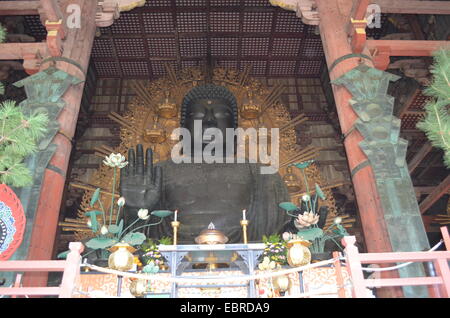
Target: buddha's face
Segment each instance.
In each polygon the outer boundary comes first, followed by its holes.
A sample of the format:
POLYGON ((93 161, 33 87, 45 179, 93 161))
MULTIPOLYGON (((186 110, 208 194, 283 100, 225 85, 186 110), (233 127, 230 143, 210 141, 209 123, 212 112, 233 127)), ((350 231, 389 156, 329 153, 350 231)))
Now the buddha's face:
MULTIPOLYGON (((226 104, 223 100, 217 99, 198 99, 190 104, 187 109, 184 127, 188 129, 193 137, 194 138, 199 138, 198 134, 195 134, 194 128, 194 124, 197 120, 197 126, 201 120, 202 128, 202 137, 206 129, 211 128, 218 128, 222 133, 224 144, 226 143, 226 128, 234 128, 233 115, 231 107, 226 104)), ((211 142, 211 140, 203 139, 201 136, 203 145, 211 142)))

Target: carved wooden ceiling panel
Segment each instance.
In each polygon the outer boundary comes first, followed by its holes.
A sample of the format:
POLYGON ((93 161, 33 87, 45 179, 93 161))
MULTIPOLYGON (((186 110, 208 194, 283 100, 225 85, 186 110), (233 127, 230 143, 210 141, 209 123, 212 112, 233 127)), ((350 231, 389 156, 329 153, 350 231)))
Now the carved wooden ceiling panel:
MULTIPOLYGON (((208 55, 211 55, 216 64, 226 67, 234 67, 242 70, 247 63, 253 66, 253 76, 283 77, 287 76, 304 77, 319 77, 325 64, 322 44, 316 27, 303 24, 296 14, 271 5, 268 0, 149 0, 143 7, 139 7, 129 12, 123 12, 112 26, 100 29, 100 36, 95 39, 92 55, 92 62, 99 78, 154 78, 165 74, 163 63, 168 61, 178 69, 188 66, 204 65, 208 55)), ((41 40, 45 38, 46 33, 37 16, 27 16, 26 20, 32 35, 41 40)), ((377 37, 377 30, 368 30, 370 36, 377 37)))

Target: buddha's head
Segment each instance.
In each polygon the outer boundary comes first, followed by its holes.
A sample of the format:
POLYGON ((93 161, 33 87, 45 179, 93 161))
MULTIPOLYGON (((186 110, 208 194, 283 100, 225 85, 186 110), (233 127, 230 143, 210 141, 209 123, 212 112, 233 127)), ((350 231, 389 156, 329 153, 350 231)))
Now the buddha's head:
POLYGON ((183 99, 181 110, 181 127, 188 129, 194 138, 202 138, 202 144, 210 143, 210 140, 203 140, 203 138, 195 134, 194 127, 196 120, 198 125, 201 121, 202 127, 202 136, 207 128, 218 128, 222 133, 224 144, 226 144, 226 128, 237 128, 238 124, 238 111, 236 98, 226 87, 210 84, 194 87, 183 99))

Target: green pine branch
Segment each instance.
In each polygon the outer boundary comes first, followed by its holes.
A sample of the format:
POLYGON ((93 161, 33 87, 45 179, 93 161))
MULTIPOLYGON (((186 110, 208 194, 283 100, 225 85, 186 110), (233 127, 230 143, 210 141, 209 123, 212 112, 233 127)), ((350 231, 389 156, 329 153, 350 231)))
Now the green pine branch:
POLYGON ((0 25, 0 43, 1 43, 5 42, 6 38, 7 32, 6 28, 1 24, 0 25))
POLYGON ((418 128, 424 131, 433 146, 444 150, 444 163, 450 169, 450 116, 449 112, 450 98, 450 49, 441 49, 435 53, 434 58, 435 63, 433 65, 431 71, 433 78, 431 85, 424 90, 424 94, 433 98, 427 103, 425 107, 426 114, 424 119, 416 125, 418 128))
POLYGON ((48 121, 47 115, 40 113, 36 113, 24 114, 21 108, 16 106, 15 101, 8 100, 0 104, 0 182, 17 187, 23 187, 32 183, 32 178, 29 171, 23 163, 24 158, 33 153, 37 150, 36 142, 45 134, 48 121))
MULTIPOLYGON (((0 23, 0 43, 1 43, 5 42, 6 38, 7 32, 6 28, 2 25, 0 23)), ((0 95, 4 95, 5 91, 5 89, 4 84, 0 82, 0 95)))

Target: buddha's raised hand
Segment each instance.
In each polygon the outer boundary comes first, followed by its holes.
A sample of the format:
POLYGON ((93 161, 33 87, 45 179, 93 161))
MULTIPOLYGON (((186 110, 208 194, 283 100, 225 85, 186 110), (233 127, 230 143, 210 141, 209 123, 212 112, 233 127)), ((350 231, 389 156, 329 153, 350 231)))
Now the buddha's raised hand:
POLYGON ((162 172, 161 167, 153 167, 153 154, 151 149, 147 149, 146 158, 146 162, 144 163, 143 145, 139 144, 136 148, 136 156, 133 148, 129 149, 128 154, 128 160, 129 164, 121 170, 120 185, 121 196, 125 197, 126 207, 141 209, 140 208, 152 210, 159 201, 161 197, 162 187, 162 172))

